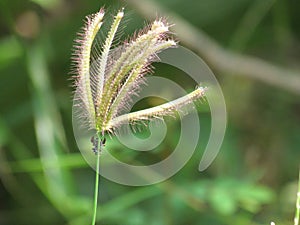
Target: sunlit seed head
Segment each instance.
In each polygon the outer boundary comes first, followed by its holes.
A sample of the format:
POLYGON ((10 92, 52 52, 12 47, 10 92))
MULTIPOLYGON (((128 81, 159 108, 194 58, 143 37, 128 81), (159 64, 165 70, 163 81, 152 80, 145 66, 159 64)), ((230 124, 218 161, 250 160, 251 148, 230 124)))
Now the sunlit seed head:
MULTIPOLYGON (((120 115, 120 111, 129 106, 132 95, 137 95, 139 88, 144 82, 144 76, 151 71, 150 65, 157 57, 157 53, 171 47, 176 46, 176 42, 169 37, 169 25, 161 19, 155 20, 152 25, 140 32, 132 39, 115 48, 115 37, 124 14, 124 9, 120 10, 115 16, 108 31, 103 34, 107 36, 100 45, 94 45, 97 33, 102 26, 104 15, 104 11, 102 8, 99 12, 88 17, 84 32, 77 44, 77 48, 75 62, 77 65, 77 73, 75 76, 76 91, 79 103, 77 106, 83 109, 84 115, 79 115, 80 118, 85 118, 90 129, 95 129, 100 132, 111 131, 118 127, 124 120, 124 115, 120 115), (96 51, 96 57, 90 53, 96 51)), ((167 115, 172 115, 175 111, 197 99, 203 97, 205 89, 198 89, 188 95, 164 105, 138 113, 130 114, 128 122, 134 122, 140 120, 145 120, 151 117, 156 118, 161 118, 167 115)))

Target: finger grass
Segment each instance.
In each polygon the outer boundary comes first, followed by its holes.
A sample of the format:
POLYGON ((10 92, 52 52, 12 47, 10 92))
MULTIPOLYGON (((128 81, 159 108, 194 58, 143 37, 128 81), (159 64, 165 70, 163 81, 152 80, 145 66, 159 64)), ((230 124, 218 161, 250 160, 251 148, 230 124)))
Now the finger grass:
POLYGON ((103 8, 100 11, 87 17, 85 25, 76 42, 73 60, 75 65, 75 72, 74 81, 76 101, 75 107, 79 108, 81 113, 78 117, 86 128, 96 130, 97 133, 98 145, 94 151, 97 155, 96 166, 97 170, 96 177, 94 207, 94 213, 92 225, 96 223, 96 211, 98 194, 99 176, 99 159, 101 150, 104 146, 103 140, 105 133, 113 133, 123 124, 129 123, 133 124, 138 121, 156 118, 162 119, 166 116, 172 115, 194 101, 204 96, 205 89, 200 87, 191 93, 173 101, 154 107, 140 111, 123 114, 124 109, 130 109, 130 105, 132 96, 137 94, 145 80, 145 75, 152 72, 150 67, 151 63, 158 60, 158 53, 168 48, 176 47, 176 43, 170 36, 169 29, 170 25, 163 19, 159 18, 119 46, 115 46, 116 34, 124 17, 124 13, 123 9, 116 13, 104 40, 99 46, 97 39, 97 35, 103 23, 105 13, 103 8))

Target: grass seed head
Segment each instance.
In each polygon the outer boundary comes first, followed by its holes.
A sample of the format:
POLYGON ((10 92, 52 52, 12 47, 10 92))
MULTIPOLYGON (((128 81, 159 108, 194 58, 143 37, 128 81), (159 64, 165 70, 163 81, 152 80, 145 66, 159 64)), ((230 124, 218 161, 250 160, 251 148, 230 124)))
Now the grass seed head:
POLYGON ((79 38, 76 42, 74 55, 75 71, 76 102, 75 107, 79 107, 81 113, 80 118, 83 119, 88 129, 95 129, 99 132, 113 131, 125 122, 133 123, 140 120, 147 120, 151 118, 162 118, 167 115, 171 115, 176 111, 198 98, 203 97, 205 90, 200 88, 184 97, 162 105, 138 112, 121 115, 122 110, 130 106, 130 101, 132 96, 137 94, 141 86, 145 82, 144 76, 151 71, 151 63, 157 60, 157 54, 165 49, 176 46, 176 42, 170 37, 169 30, 169 25, 162 19, 158 19, 141 31, 133 38, 116 47, 112 47, 123 16, 125 15, 123 9, 118 12, 112 22, 109 30, 102 45, 92 45, 97 40, 96 36, 102 25, 104 17, 104 9, 99 9, 101 10, 97 13, 87 17, 83 32, 79 34, 79 38), (91 51, 97 52, 96 57, 92 55, 91 51))

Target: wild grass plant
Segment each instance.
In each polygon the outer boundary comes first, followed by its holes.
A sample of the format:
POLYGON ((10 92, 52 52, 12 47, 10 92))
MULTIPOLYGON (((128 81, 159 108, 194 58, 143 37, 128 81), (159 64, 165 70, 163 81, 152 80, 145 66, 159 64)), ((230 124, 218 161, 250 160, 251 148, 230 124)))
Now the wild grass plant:
MULTIPOLYGON (((125 38, 138 27, 143 27, 145 19, 153 22, 160 14, 176 25, 170 28, 182 45, 203 57, 215 73, 225 95, 229 114, 227 132, 219 155, 210 168, 203 173, 196 172, 206 141, 201 142, 192 158, 180 172, 167 181, 154 185, 139 188, 120 185, 101 177, 99 202, 97 209, 97 224, 120 224, 141 225, 145 220, 149 224, 164 224, 269 225, 271 219, 278 225, 291 225, 295 216, 296 181, 299 158, 299 78, 297 46, 299 42, 299 2, 291 0, 283 1, 245 1, 229 0, 195 1, 191 0, 181 1, 127 0, 125 16, 121 19, 115 38, 122 33, 125 38)), ((30 1, 12 0, 2 0, 0 4, 0 76, 0 224, 10 225, 66 224, 75 225, 90 224, 93 212, 94 173, 76 146, 72 129, 72 102, 70 95, 69 67, 72 44, 83 17, 99 7, 98 1, 35 0, 30 1)), ((168 153, 169 147, 175 144, 180 133, 180 123, 175 120, 166 121, 172 131, 162 143, 158 153, 151 153, 138 162, 148 164, 168 153)), ((161 63, 154 63, 159 76, 173 80, 190 92, 194 90, 195 82, 186 79, 186 74, 161 63)), ((106 148, 115 156, 126 160, 142 156, 121 145, 112 134, 112 140, 107 140, 106 148)), ((99 44, 104 42, 114 18, 106 12, 102 26, 96 38, 99 44)), ((204 136, 210 128, 209 112, 205 103, 200 105, 201 131, 204 136)), ((148 108, 161 103, 153 99, 144 99, 134 109, 148 108)), ((103 0, 103 4, 109 9, 118 8, 124 1, 103 0)), ((87 139, 87 152, 97 161, 92 149, 97 142, 95 137, 92 144, 87 139)), ((112 45, 112 50, 120 43, 117 38, 112 45)), ((148 133, 144 132, 140 137, 147 137, 148 133)))
POLYGON ((129 108, 132 95, 136 95, 145 81, 144 76, 151 71, 150 67, 152 62, 158 60, 158 53, 168 48, 176 47, 176 43, 169 35, 169 25, 165 19, 159 18, 142 30, 138 32, 131 38, 118 46, 115 42, 119 39, 116 35, 124 14, 124 9, 120 10, 114 18, 107 33, 103 34, 106 37, 102 44, 96 37, 103 24, 105 13, 103 7, 100 11, 87 17, 85 26, 76 41, 74 57, 75 73, 75 106, 81 113, 77 117, 85 127, 96 131, 95 137, 92 137, 93 150, 97 158, 96 169, 94 206, 93 220, 92 225, 96 223, 97 202, 98 196, 100 154, 105 143, 105 133, 113 133, 122 125, 127 123, 134 124, 139 121, 154 119, 172 115, 194 101, 204 96, 205 88, 197 86, 196 90, 180 98, 164 104, 151 108, 125 114, 120 114, 124 108, 129 108))

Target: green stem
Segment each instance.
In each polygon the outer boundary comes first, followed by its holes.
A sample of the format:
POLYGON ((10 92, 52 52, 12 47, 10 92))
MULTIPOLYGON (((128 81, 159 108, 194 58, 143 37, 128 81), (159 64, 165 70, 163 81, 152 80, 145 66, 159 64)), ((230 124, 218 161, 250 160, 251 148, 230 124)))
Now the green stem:
POLYGON ((294 221, 295 225, 299 225, 300 211, 300 171, 299 169, 299 173, 298 188, 297 196, 296 207, 295 217, 294 221))
POLYGON ((92 225, 94 225, 96 224, 97 210, 98 194, 99 192, 99 181, 100 173, 99 175, 100 163, 100 153, 102 149, 102 143, 101 136, 100 132, 97 132, 98 143, 96 155, 97 156, 96 169, 95 183, 94 196, 93 214, 93 218, 92 225))

